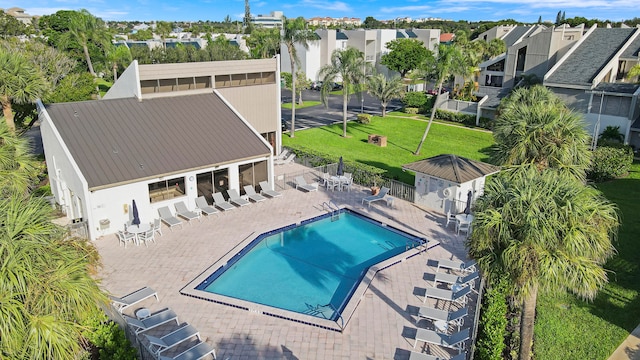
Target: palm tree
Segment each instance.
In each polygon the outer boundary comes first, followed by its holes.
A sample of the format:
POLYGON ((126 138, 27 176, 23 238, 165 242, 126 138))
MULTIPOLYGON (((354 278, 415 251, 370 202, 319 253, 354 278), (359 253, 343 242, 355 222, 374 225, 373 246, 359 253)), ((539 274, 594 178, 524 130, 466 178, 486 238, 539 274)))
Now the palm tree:
POLYGON ((0 47, 0 101, 7 126, 10 131, 15 132, 14 115, 12 109, 12 102, 23 104, 33 102, 38 98, 44 95, 47 89, 47 84, 44 78, 38 70, 24 57, 20 53, 10 52, 0 47))
POLYGON ((89 72, 95 77, 97 76, 94 70, 89 51, 89 44, 94 43, 105 48, 111 44, 111 37, 105 24, 101 19, 95 17, 84 8, 74 14, 71 18, 68 32, 64 33, 62 39, 62 43, 68 45, 74 42, 81 46, 89 72))
POLYGON ((118 68, 121 66, 126 67, 131 63, 132 59, 131 52, 127 46, 117 46, 113 45, 108 48, 106 54, 107 60, 111 65, 113 73, 114 83, 118 78, 118 68))
POLYGON ((348 47, 345 49, 334 50, 331 57, 331 63, 323 66, 318 73, 323 82, 321 90, 321 100, 327 107, 328 103, 328 95, 333 88, 333 84, 338 80, 342 80, 343 106, 343 137, 347 137, 347 106, 351 90, 360 93, 364 84, 367 68, 371 66, 365 61, 364 54, 354 47, 348 47))
POLYGON ((530 360, 537 296, 538 292, 553 293, 560 291, 569 291, 585 299, 593 299, 598 291, 607 281, 606 271, 602 266, 615 251, 612 241, 616 234, 619 223, 616 207, 602 196, 599 191, 569 176, 559 176, 556 172, 547 170, 540 172, 531 168, 516 174, 502 175, 487 184, 483 194, 475 204, 473 231, 466 243, 470 256, 476 260, 481 270, 489 282, 506 277, 516 298, 522 305, 520 333, 520 359, 530 360))
POLYGON ((296 97, 296 71, 295 66, 300 63, 300 61, 297 55, 296 44, 303 46, 307 50, 309 46, 308 42, 316 39, 315 33, 307 28, 305 19, 303 17, 299 17, 293 20, 285 19, 284 18, 283 29, 280 35, 280 43, 286 46, 289 55, 291 68, 292 80, 292 97, 291 120, 290 137, 295 137, 295 119, 296 97))
POLYGON ((166 49, 166 38, 168 37, 172 30, 172 25, 170 22, 164 21, 159 21, 156 23, 155 32, 161 37, 163 44, 163 48, 166 49))
POLYGON ((496 144, 492 155, 493 163, 515 167, 523 167, 534 166, 539 170, 550 168, 565 172, 580 180, 585 180, 585 171, 590 166, 589 135, 584 129, 582 118, 577 114, 567 109, 563 102, 549 90, 543 86, 539 85, 529 88, 522 88, 514 90, 510 96, 503 100, 498 110, 499 114, 495 123, 493 133, 496 144))
POLYGON ((400 77, 395 77, 389 80, 382 74, 378 74, 369 78, 367 92, 380 100, 382 111, 382 117, 386 117, 386 107, 391 100, 401 98, 404 91, 404 85, 400 77))
POLYGON ((434 58, 433 71, 436 79, 437 89, 436 99, 433 105, 429 121, 421 140, 414 154, 419 155, 423 144, 426 139, 434 118, 442 90, 443 83, 452 75, 466 72, 468 68, 464 64, 464 58, 462 52, 456 46, 440 45, 438 48, 438 55, 434 58))
POLYGON ((21 193, 26 194, 29 189, 34 183, 41 171, 39 164, 33 157, 31 150, 30 143, 23 138, 16 136, 15 132, 9 129, 5 122, 0 121, 0 198, 5 198, 11 193, 21 193))

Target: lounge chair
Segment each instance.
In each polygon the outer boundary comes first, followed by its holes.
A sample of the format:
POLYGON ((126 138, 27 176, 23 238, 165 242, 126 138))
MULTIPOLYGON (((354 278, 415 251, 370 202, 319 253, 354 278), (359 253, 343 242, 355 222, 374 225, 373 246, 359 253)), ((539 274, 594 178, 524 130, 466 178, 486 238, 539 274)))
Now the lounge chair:
POLYGON ((416 321, 416 325, 421 319, 428 319, 434 321, 444 321, 451 325, 452 324, 458 326, 458 330, 462 326, 464 322, 464 317, 468 316, 468 311, 467 307, 462 307, 455 311, 451 312, 426 306, 421 306, 419 310, 416 321))
POLYGON ((418 341, 424 342, 429 344, 433 344, 448 348, 454 349, 460 351, 464 350, 464 342, 469 338, 470 330, 467 328, 453 334, 449 335, 426 329, 418 328, 417 331, 414 344, 414 349, 418 341))
POLYGON ((376 201, 383 200, 384 200, 384 198, 390 190, 390 189, 386 187, 382 187, 377 195, 368 196, 362 199, 362 204, 364 205, 365 201, 369 207, 371 203, 376 201))
POLYGON ((195 212, 188 210, 184 201, 181 201, 174 204, 176 210, 176 214, 181 217, 187 220, 188 220, 189 225, 190 224, 192 220, 198 219, 199 222, 200 220, 201 215, 195 212))
POLYGON ((260 184, 261 190, 261 194, 273 198, 282 196, 281 192, 274 191, 270 185, 267 181, 262 181, 258 184, 260 184))
POLYGON ((220 212, 214 207, 209 205, 205 197, 203 196, 199 196, 199 197, 195 199, 196 207, 203 213, 208 216, 212 215, 213 214, 217 214, 220 212))
POLYGON ((460 276, 453 274, 449 274, 440 272, 436 274, 434 281, 434 286, 437 286, 437 282, 453 285, 453 284, 468 285, 472 286, 474 281, 479 277, 478 271, 476 271, 462 276, 460 276))
POLYGON ((450 358, 446 358, 432 355, 431 354, 421 353, 413 351, 410 352, 409 360, 465 360, 467 355, 466 352, 462 352, 450 358))
POLYGON ((179 324, 177 316, 171 309, 166 308, 148 317, 142 319, 138 319, 125 315, 123 315, 126 323, 131 326, 134 331, 136 335, 140 333, 154 328, 172 321, 176 321, 176 324, 179 324))
POLYGON ((267 198, 261 195, 256 193, 254 187, 251 185, 245 185, 244 188, 245 192, 249 199, 255 202, 260 202, 266 200, 267 198))
POLYGON ((276 157, 273 158, 276 160, 282 160, 286 159, 290 152, 289 149, 284 148, 276 157))
POLYGON ((315 191, 319 190, 318 189, 318 183, 307 183, 303 176, 297 176, 296 178, 295 176, 296 189, 300 188, 308 192, 315 191))
POLYGON ((171 232, 173 227, 179 225, 182 227, 182 221, 175 217, 167 206, 162 207, 158 208, 158 212, 161 220, 162 220, 168 227, 169 225, 171 232))
POLYGON ((470 293, 471 289, 468 285, 458 289, 458 286, 455 286, 456 290, 441 289, 433 287, 426 288, 425 297, 422 303, 426 302, 426 298, 431 298, 439 300, 452 301, 464 306, 466 303, 467 298, 466 295, 470 293))
POLYGON ((169 357, 160 355, 159 360, 198 360, 203 358, 209 355, 213 355, 213 358, 216 359, 215 349, 205 342, 201 342, 196 345, 181 353, 173 357, 169 357))
POLYGON ((120 313, 126 309, 146 299, 151 297, 155 297, 158 302, 159 299, 156 291, 148 287, 144 287, 122 297, 109 296, 113 304, 120 313))
POLYGON ((454 260, 442 259, 443 260, 438 260, 438 264, 437 269, 438 273, 441 269, 455 270, 465 272, 472 272, 476 270, 476 260, 471 260, 466 262, 454 260))
POLYGON ((156 358, 158 354, 163 351, 171 348, 185 341, 190 339, 194 336, 201 340, 199 333, 192 325, 186 324, 178 329, 159 338, 151 335, 144 334, 150 344, 149 349, 156 358))
POLYGON ((229 196, 229 201, 234 204, 240 207, 247 206, 245 205, 250 205, 249 201, 242 198, 240 196, 236 190, 234 189, 228 189, 227 192, 229 196))
POLYGON ((221 193, 212 193, 213 201, 214 201, 214 205, 224 211, 226 211, 235 209, 237 208, 230 203, 224 200, 224 198, 221 193))
POLYGON ((289 154, 287 158, 283 159, 275 159, 274 162, 275 165, 281 165, 290 164, 294 162, 294 158, 296 157, 296 154, 292 153, 293 154, 289 154))

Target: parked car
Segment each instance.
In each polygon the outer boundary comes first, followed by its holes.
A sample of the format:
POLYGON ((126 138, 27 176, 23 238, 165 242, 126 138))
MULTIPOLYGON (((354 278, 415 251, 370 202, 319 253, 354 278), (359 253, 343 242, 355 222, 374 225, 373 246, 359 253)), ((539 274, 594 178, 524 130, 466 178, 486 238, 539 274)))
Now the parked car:
POLYGON ((332 91, 339 90, 341 90, 343 88, 342 84, 336 83, 334 82, 332 87, 332 91))
POLYGON ((322 81, 315 81, 313 82, 312 83, 310 89, 313 90, 320 91, 323 83, 322 81))

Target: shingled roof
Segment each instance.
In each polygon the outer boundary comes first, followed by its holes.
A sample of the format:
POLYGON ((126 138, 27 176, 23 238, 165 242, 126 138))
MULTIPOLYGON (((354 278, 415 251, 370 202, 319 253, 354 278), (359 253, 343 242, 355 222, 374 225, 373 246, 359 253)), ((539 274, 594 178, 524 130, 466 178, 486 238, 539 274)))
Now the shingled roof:
POLYGON ((514 28, 501 39, 505 42, 507 48, 513 45, 533 27, 530 26, 517 26, 514 28))
POLYGON ((403 170, 410 170, 419 173, 426 174, 430 176, 460 184, 468 182, 478 178, 496 173, 500 171, 500 167, 485 163, 450 154, 444 154, 403 165, 403 170))
POLYGON ((65 103, 47 105, 46 109, 54 125, 88 183, 89 190, 105 188, 146 179, 155 178, 212 166, 269 155, 270 149, 253 130, 215 93, 147 99, 140 101, 134 98, 65 103))
POLYGON ((604 67, 627 41, 637 28, 597 28, 588 36, 584 40, 573 53, 568 56, 565 60, 545 81, 544 83, 590 86, 593 80, 604 67))

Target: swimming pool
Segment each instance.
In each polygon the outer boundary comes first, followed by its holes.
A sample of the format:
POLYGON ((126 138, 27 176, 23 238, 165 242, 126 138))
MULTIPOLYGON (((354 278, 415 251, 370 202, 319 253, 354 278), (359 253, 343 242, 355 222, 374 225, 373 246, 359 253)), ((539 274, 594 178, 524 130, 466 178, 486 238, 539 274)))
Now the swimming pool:
POLYGON ((424 243, 424 239, 407 233, 347 209, 342 209, 339 214, 325 214, 318 217, 259 235, 240 251, 219 266, 214 266, 206 276, 202 276, 193 290, 201 297, 226 304, 320 326, 318 322, 328 321, 338 325, 341 330, 345 324, 345 310, 365 278, 364 290, 378 270, 417 253, 416 248, 424 243), (372 268, 374 273, 367 276, 372 268))

